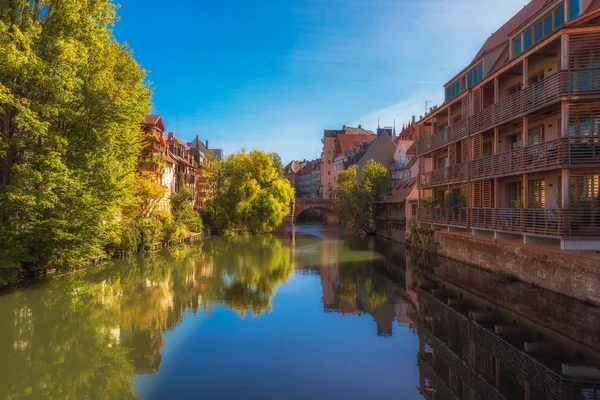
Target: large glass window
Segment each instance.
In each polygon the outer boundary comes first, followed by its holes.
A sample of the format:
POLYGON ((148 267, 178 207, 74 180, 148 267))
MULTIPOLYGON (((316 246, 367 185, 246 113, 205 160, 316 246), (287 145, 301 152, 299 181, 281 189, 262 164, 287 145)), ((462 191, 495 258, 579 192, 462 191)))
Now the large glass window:
POLYGON ((556 8, 554 15, 555 13, 555 20, 554 29, 556 29, 564 25, 565 19, 565 8, 564 4, 563 4, 556 8))
POLYGON ((530 48, 532 46, 533 42, 533 32, 531 28, 524 32, 524 50, 526 50, 530 48))
POLYGON ((543 24, 544 23, 540 22, 536 24, 534 29, 535 33, 535 41, 536 43, 540 41, 544 38, 543 29, 543 24))
POLYGON ((520 55, 522 52, 522 41, 521 37, 520 37, 515 40, 515 55, 520 55))
POLYGON ((578 17, 580 14, 580 0, 570 0, 570 19, 574 19, 578 17))
POLYGON ((553 30, 553 16, 554 15, 550 14, 549 15, 545 17, 543 21, 544 37, 545 37, 551 34, 553 30))

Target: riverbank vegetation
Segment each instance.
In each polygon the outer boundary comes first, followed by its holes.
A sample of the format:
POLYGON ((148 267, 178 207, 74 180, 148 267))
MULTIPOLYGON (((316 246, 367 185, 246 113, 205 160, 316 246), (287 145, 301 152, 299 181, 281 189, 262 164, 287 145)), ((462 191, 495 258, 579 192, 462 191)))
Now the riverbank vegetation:
MULTIPOLYGON (((98 259, 150 250, 157 244, 178 242, 205 230, 199 210, 194 207, 194 194, 182 180, 176 193, 169 193, 158 175, 140 169, 139 156, 149 140, 142 128, 146 115, 151 111, 151 91, 142 70, 126 45, 119 44, 111 32, 117 19, 115 6, 111 0, 83 1, 17 1, 6 3, 0 13, 0 159, 0 286, 10 285, 24 275, 35 275, 50 269, 65 271, 98 259)), ((294 191, 286 180, 279 155, 272 153, 242 151, 223 161, 210 160, 205 170, 207 191, 212 197, 203 213, 208 217, 208 230, 216 234, 269 232, 276 228, 287 214, 294 191)))
POLYGON ((83 260, 103 256, 111 243, 119 242, 122 222, 121 212, 130 202, 135 187, 137 158, 141 148, 141 123, 150 109, 151 92, 145 80, 145 73, 135 61, 130 50, 115 40, 112 30, 116 17, 115 6, 108 0, 91 2, 71 1, 17 1, 4 5, 0 16, 0 150, 0 269, 8 269, 14 272, 30 268, 67 268, 79 265, 83 260))
POLYGON ((355 231, 370 234, 374 233, 374 203, 382 200, 387 192, 388 188, 389 180, 387 169, 382 165, 373 160, 369 160, 364 166, 359 177, 359 172, 358 167, 354 165, 345 170, 339 172, 337 179, 338 184, 335 191, 337 197, 336 205, 341 221, 351 225, 355 231))
POLYGON ((205 223, 209 226, 212 233, 225 235, 256 234, 271 232, 281 224, 285 216, 290 213, 290 203, 294 196, 294 191, 289 182, 284 176, 284 172, 278 155, 255 150, 249 152, 242 150, 241 152, 231 155, 225 161, 207 163, 206 184, 211 194, 211 198, 207 202, 202 213, 205 223))

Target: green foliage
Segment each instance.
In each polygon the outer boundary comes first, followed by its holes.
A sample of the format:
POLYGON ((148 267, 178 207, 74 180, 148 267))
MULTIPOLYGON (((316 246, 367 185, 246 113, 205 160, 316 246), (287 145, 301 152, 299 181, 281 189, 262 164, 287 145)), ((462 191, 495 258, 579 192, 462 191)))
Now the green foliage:
POLYGON ((277 171, 280 177, 284 177, 285 175, 285 171, 281 158, 278 153, 271 152, 273 153, 268 153, 268 154, 271 158, 273 163, 273 165, 277 171))
POLYGON ((374 160, 369 160, 363 168, 362 172, 361 181, 362 189, 370 195, 372 201, 381 201, 388 192, 389 178, 388 170, 382 165, 374 160))
POLYGON ((341 221, 352 225, 355 232, 362 232, 371 233, 374 229, 374 210, 373 203, 382 200, 388 189, 389 178, 387 169, 376 161, 370 160, 364 167, 362 171, 360 187, 358 184, 358 167, 354 165, 345 170, 339 172, 337 179, 338 184, 335 191, 337 197, 336 206, 341 221))
POLYGON ((438 204, 438 202, 436 198, 432 197, 428 197, 423 199, 422 200, 422 204, 424 208, 435 208, 438 204))
POLYGON ((162 224, 160 220, 152 218, 143 218, 136 221, 136 227, 139 233, 140 240, 139 242, 138 251, 146 251, 150 250, 152 245, 156 243, 160 242, 163 236, 162 224))
POLYGON ((524 208, 524 204, 522 200, 518 199, 511 201, 513 208, 515 208, 519 209, 524 208))
POLYGON ((335 189, 336 199, 336 207, 341 222, 351 224, 355 232, 369 232, 371 229, 371 212, 370 208, 371 202, 370 196, 365 191, 360 189, 357 184, 358 170, 356 165, 352 165, 351 167, 338 173, 337 180, 338 184, 335 189))
POLYGON ((200 233, 203 231, 203 224, 199 213, 194 208, 192 204, 193 199, 193 195, 191 191, 187 186, 182 179, 179 185, 180 189, 179 193, 171 195, 171 210, 174 220, 185 225, 191 232, 200 233))
POLYGON ((44 0, 36 1, 0 1, 0 244, 0 268, 46 267, 67 268, 103 254, 106 245, 115 241, 114 232, 119 231, 119 215, 131 195, 142 137, 140 126, 150 107, 150 90, 144 82, 145 75, 133 58, 129 49, 116 41, 112 33, 112 27, 116 19, 115 6, 110 0, 88 2, 77 0, 53 1, 44 0))
POLYGON ((214 163, 208 166, 207 179, 207 185, 211 191, 212 198, 208 200, 204 208, 204 218, 214 232, 219 234, 260 233, 270 232, 280 225, 284 217, 290 212, 289 205, 294 195, 293 189, 273 161, 273 154, 269 154, 256 150, 249 152, 243 150, 223 161, 214 163))
POLYGON ((456 211, 459 209, 464 208, 466 204, 465 197, 462 193, 450 192, 446 194, 445 199, 445 205, 449 208, 454 211, 456 211))

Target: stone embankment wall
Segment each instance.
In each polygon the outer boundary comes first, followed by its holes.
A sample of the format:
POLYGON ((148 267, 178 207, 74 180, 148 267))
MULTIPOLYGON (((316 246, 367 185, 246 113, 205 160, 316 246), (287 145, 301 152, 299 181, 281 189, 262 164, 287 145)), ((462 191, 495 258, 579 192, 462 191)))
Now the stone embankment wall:
POLYGON ((506 242, 454 233, 421 230, 410 234, 409 245, 424 249, 452 259, 482 268, 495 271, 500 271, 511 274, 520 280, 562 294, 600 306, 600 257, 588 257, 575 252, 568 252, 506 242))

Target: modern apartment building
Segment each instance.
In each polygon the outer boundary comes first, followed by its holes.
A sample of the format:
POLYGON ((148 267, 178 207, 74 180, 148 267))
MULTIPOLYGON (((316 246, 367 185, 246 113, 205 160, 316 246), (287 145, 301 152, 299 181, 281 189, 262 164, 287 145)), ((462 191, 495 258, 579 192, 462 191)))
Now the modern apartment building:
POLYGON ((436 229, 463 230, 473 235, 492 236, 499 240, 519 238, 525 243, 559 243, 564 250, 600 250, 600 0, 533 0, 488 38, 473 60, 445 85, 445 102, 432 110, 418 121, 419 176, 417 184, 420 200, 419 223, 436 229))

